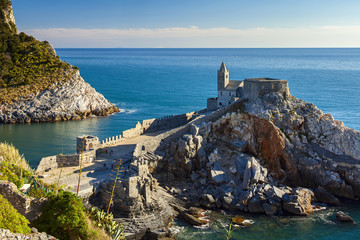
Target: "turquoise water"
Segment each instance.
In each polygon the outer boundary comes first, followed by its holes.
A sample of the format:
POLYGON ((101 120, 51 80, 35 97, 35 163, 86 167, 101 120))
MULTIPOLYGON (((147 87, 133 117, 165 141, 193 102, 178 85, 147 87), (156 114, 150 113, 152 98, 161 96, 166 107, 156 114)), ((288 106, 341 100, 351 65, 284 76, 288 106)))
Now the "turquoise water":
MULTIPOLYGON (((296 240, 320 240, 359 239, 360 235, 360 226, 356 224, 346 224, 338 222, 336 218, 336 211, 341 210, 351 215, 355 221, 360 222, 360 208, 355 202, 355 206, 345 205, 339 208, 330 207, 329 209, 314 213, 307 217, 285 216, 274 216, 252 215, 240 214, 239 216, 254 220, 254 224, 248 227, 233 228, 232 239, 241 240, 255 240, 260 239, 265 240, 269 239, 283 240, 287 239, 296 240)), ((178 233, 174 236, 179 240, 187 240, 191 239, 202 240, 225 240, 225 228, 228 229, 231 222, 231 215, 224 215, 216 213, 212 213, 210 227, 205 229, 197 229, 179 221, 175 222, 175 226, 170 229, 178 233)))
POLYGON ((313 103, 325 112, 333 114, 335 118, 343 121, 347 126, 360 130, 360 49, 56 49, 61 59, 79 67, 81 76, 107 98, 125 112, 106 117, 88 119, 80 121, 25 125, 0 125, 0 140, 11 142, 23 153, 32 166, 36 166, 43 156, 61 153, 73 153, 75 148, 75 137, 84 134, 92 134, 103 138, 120 134, 123 130, 133 127, 137 121, 144 119, 199 110, 205 108, 207 98, 216 96, 216 83, 217 70, 223 60, 230 71, 230 79, 237 80, 254 77, 271 77, 289 80, 290 92, 295 96, 313 103))
MULTIPOLYGON (((271 77, 289 80, 291 95, 313 103, 325 112, 329 112, 337 119, 343 121, 346 126, 360 130, 360 49, 56 49, 59 56, 64 60, 79 67, 83 78, 107 98, 125 111, 108 117, 92 118, 80 121, 25 125, 0 125, 0 141, 6 140, 13 143, 35 168, 41 157, 61 153, 73 153, 75 149, 75 137, 84 134, 91 134, 103 138, 120 134, 123 130, 133 127, 138 120, 205 109, 207 97, 216 97, 217 70, 223 60, 230 71, 230 79, 237 80, 254 77, 271 77)), ((359 225, 350 225, 340 224, 335 221, 334 213, 337 209, 332 208, 326 211, 317 213, 308 218, 298 217, 275 218, 263 216, 248 216, 255 220, 255 224, 250 227, 234 230, 233 239, 359 239, 359 225)), ((180 239, 225 239, 223 227, 230 223, 229 216, 216 215, 209 229, 196 229, 180 223, 174 228, 182 231, 176 236, 180 239)), ((351 207, 346 205, 339 208, 349 214, 360 223, 360 206, 355 204, 351 207)))

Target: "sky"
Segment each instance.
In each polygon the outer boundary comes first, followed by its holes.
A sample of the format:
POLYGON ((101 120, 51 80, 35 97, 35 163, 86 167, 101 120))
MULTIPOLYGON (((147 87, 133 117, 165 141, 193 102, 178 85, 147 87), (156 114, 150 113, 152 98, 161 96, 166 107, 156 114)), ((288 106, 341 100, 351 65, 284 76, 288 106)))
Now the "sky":
POLYGON ((12 0, 15 17, 18 30, 34 36, 40 40, 48 40, 55 48, 197 48, 201 47, 210 48, 244 48, 283 47, 360 47, 360 0, 354 0, 196 0, 30 0, 12 0))

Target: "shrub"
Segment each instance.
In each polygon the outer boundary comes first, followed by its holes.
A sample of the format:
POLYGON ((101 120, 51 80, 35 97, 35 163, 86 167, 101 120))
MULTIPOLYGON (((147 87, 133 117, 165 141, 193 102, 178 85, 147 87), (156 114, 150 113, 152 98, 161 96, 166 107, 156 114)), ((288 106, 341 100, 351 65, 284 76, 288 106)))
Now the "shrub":
POLYGON ((0 193, 0 228, 7 229, 8 229, 12 232, 17 233, 29 234, 31 231, 28 225, 29 221, 22 215, 9 203, 7 199, 5 199, 0 193))
POLYGON ((111 213, 107 213, 95 207, 93 207, 88 210, 88 214, 91 220, 92 219, 95 223, 95 225, 99 228, 101 228, 107 231, 107 233, 111 235, 114 240, 118 240, 125 239, 123 232, 124 232, 124 228, 122 224, 117 222, 113 221, 113 216, 111 213))
POLYGON ((6 142, 1 142, 0 145, 0 163, 2 163, 3 162, 8 164, 9 165, 14 165, 19 167, 25 170, 30 171, 32 170, 26 161, 25 158, 22 157, 19 152, 13 145, 6 142))
POLYGON ((78 238, 81 239, 86 239, 90 237, 89 227, 83 212, 84 208, 82 201, 72 193, 60 190, 58 195, 52 194, 49 197, 49 201, 46 206, 45 206, 41 215, 35 222, 35 226, 41 231, 45 231, 45 232, 58 238, 61 240, 78 238))

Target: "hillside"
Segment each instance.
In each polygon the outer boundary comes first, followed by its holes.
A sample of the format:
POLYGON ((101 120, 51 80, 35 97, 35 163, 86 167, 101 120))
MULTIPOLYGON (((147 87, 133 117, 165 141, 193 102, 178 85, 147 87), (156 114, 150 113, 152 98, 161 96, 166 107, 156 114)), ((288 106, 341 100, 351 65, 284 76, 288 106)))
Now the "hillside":
POLYGON ((1 9, 0 14, 1 23, 0 28, 0 89, 0 122, 6 123, 42 122, 80 119, 93 115, 106 115, 118 111, 118 109, 97 92, 81 78, 77 67, 71 65, 60 60, 52 46, 46 41, 41 42, 23 32, 18 34, 13 13, 11 1, 7 0, 0 0, 0 5, 1 9), (63 103, 60 99, 66 99, 71 100, 67 103, 63 103), (45 92, 49 97, 39 99, 45 92), (67 92, 66 97, 61 93, 67 92), (72 107, 67 104, 72 102, 72 107), (53 102, 58 104, 54 107, 53 102), (77 85, 77 89, 72 87, 77 85), (21 105, 21 110, 17 108, 21 105), (35 110, 37 114, 32 114, 35 110), (63 90, 60 92, 56 90, 63 90))

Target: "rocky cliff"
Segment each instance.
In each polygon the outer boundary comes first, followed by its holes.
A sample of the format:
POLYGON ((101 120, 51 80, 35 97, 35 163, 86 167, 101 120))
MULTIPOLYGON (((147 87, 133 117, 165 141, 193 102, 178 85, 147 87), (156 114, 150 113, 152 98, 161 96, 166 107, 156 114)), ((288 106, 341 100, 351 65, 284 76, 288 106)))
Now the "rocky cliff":
POLYGON ((17 101, 7 104, 0 104, 0 122, 5 123, 19 123, 42 122, 48 122, 83 119, 92 115, 104 116, 118 111, 117 107, 111 104, 103 95, 99 93, 87 83, 83 80, 78 70, 69 81, 63 82, 55 83, 48 89, 27 95, 26 97, 22 97, 17 101))
POLYGON ((11 4, 9 0, 0 0, 0 21, 1 19, 0 38, 2 44, 0 48, 0 123, 19 123, 42 122, 72 120, 82 119, 92 115, 103 116, 119 111, 119 109, 109 102, 105 98, 82 79, 77 68, 67 63, 62 62, 51 45, 47 41, 41 42, 23 33, 17 34, 16 26, 11 4))
MULTIPOLYGON (((242 100, 182 127, 158 136, 150 142, 138 144, 135 150, 133 163, 140 162, 146 164, 151 178, 155 178, 173 196, 186 202, 187 207, 193 206, 211 209, 223 209, 271 215, 282 214, 308 215, 317 210, 315 202, 320 202, 336 205, 340 204, 343 198, 356 199, 360 198, 360 133, 343 125, 340 121, 334 120, 332 116, 324 113, 312 104, 293 97, 285 99, 278 93, 269 93, 253 101, 242 100)), ((138 174, 136 168, 130 169, 130 174, 138 174)))

